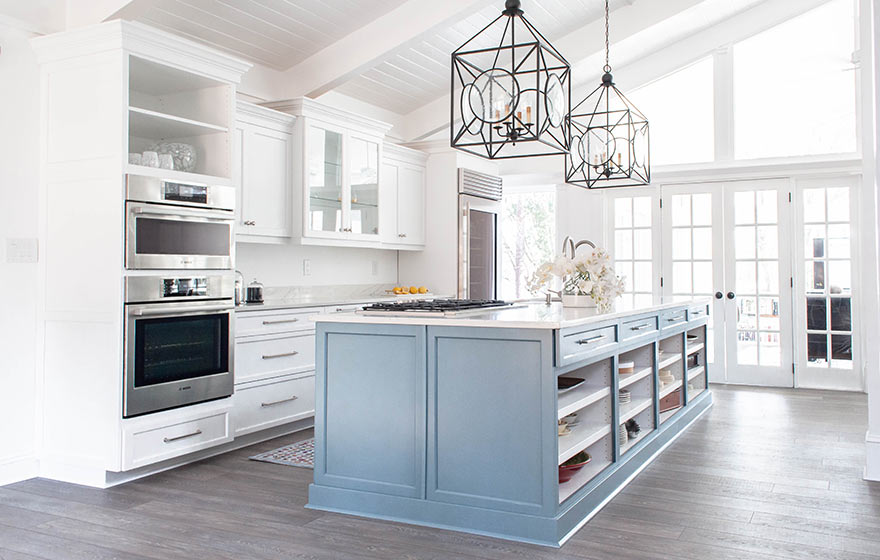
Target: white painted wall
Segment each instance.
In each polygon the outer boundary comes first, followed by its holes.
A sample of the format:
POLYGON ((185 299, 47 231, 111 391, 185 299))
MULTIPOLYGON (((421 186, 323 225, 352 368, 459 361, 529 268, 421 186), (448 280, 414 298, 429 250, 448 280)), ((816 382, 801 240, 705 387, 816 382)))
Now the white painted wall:
POLYGON ((36 349, 38 264, 7 264, 6 243, 9 238, 38 238, 39 130, 39 69, 28 41, 31 35, 0 22, 0 80, 3 84, 0 88, 0 485, 35 474, 36 394, 36 349))
POLYGON ((246 284, 256 278, 267 287, 344 285, 361 284, 395 284, 397 280, 397 251, 353 248, 304 246, 294 245, 269 245, 245 243, 237 243, 236 248, 236 267, 244 275, 246 284), (303 259, 311 260, 311 276, 303 276, 303 259), (377 268, 377 275, 372 275, 374 262, 377 268))

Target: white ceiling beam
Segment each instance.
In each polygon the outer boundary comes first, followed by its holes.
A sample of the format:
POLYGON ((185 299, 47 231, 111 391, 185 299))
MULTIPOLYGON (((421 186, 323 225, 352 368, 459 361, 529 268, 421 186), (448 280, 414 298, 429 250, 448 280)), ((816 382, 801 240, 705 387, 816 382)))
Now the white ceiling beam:
MULTIPOLYGON (((705 0, 648 0, 627 3, 615 10, 612 15, 614 42, 619 41, 632 36, 661 22, 699 4, 705 0)), ((450 96, 447 94, 408 114, 403 121, 401 132, 405 138, 416 141, 428 138, 449 126, 450 106, 450 96)), ((576 76, 584 70, 574 61, 578 61, 604 48, 604 16, 551 43, 572 63, 572 75, 576 76)))
POLYGON ((114 19, 136 19, 150 8, 157 4, 160 0, 66 0, 66 27, 69 29, 91 25, 114 19))
POLYGON ((442 29, 486 6, 497 2, 497 0, 444 0, 440 1, 408 0, 392 11, 374 20, 308 58, 285 72, 287 97, 318 97, 367 70, 376 66, 438 29, 442 29))

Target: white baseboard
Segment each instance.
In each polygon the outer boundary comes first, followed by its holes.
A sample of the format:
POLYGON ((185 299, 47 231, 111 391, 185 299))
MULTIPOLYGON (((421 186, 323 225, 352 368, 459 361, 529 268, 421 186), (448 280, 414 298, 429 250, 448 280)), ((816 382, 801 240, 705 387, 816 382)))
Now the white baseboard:
POLYGON ((55 461, 44 461, 40 463, 39 476, 54 480, 98 488, 107 488, 165 471, 267 440, 311 428, 314 424, 314 416, 302 420, 235 438, 232 442, 137 469, 124 472, 110 472, 99 468, 71 465, 55 461))
POLYGON ((39 464, 37 459, 32 456, 21 456, 0 460, 0 486, 10 484, 38 476, 39 470, 39 464))
POLYGON ((880 434, 874 434, 868 433, 866 436, 866 464, 864 474, 864 479, 870 481, 875 481, 880 482, 880 434))

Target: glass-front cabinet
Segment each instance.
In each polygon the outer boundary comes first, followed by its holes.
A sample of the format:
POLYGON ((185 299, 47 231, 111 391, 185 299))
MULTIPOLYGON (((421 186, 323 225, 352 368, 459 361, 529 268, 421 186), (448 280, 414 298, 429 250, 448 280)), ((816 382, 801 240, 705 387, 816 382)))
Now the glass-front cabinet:
POLYGON ((306 123, 305 137, 306 187, 305 191, 304 236, 339 239, 378 240, 380 232, 379 215, 379 168, 381 140, 317 122, 306 123))

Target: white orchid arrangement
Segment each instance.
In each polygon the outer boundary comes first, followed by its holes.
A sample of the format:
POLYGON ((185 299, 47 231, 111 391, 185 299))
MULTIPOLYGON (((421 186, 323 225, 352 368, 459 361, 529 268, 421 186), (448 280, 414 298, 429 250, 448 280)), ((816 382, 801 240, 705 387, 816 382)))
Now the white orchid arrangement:
POLYGON ((596 248, 590 253, 583 256, 573 258, 563 255, 540 265, 529 281, 528 288, 534 293, 539 291, 557 277, 561 279, 563 284, 562 294, 591 296, 601 312, 608 311, 615 299, 623 294, 625 285, 623 277, 617 276, 612 266, 610 257, 604 249, 596 248))

